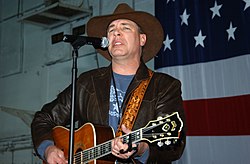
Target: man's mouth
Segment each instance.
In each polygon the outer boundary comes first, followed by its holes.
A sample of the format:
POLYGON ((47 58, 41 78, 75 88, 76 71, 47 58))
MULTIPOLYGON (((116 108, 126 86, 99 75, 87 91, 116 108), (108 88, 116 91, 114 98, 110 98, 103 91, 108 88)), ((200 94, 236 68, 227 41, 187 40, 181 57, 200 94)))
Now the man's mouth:
POLYGON ((115 42, 114 45, 121 45, 123 43, 119 42, 115 42))

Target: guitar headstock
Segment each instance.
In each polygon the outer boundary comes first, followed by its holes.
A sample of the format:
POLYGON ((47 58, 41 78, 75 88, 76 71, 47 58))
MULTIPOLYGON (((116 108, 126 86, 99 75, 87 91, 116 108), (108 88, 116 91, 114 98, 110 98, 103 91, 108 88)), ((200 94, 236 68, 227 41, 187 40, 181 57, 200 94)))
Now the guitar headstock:
POLYGON ((145 140, 149 141, 150 143, 157 142, 157 145, 160 147, 164 145, 164 144, 169 145, 178 141, 176 140, 179 139, 180 135, 180 133, 183 127, 183 123, 178 113, 179 112, 176 112, 172 114, 162 118, 158 118, 157 120, 150 121, 143 129, 142 127, 143 137, 141 137, 145 140))

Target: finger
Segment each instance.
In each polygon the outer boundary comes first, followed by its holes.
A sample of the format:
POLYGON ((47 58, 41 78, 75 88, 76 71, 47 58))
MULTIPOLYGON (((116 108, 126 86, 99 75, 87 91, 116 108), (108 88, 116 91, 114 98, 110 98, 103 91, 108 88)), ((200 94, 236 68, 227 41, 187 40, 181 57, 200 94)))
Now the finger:
POLYGON ((129 157, 129 155, 127 154, 121 154, 119 158, 126 159, 130 158, 129 157))
POLYGON ((112 148, 112 154, 117 156, 118 155, 120 154, 118 149, 112 148))
POLYGON ((122 141, 120 138, 115 138, 112 142, 112 149, 114 149, 118 150, 119 148, 119 146, 122 141))
POLYGON ((120 157, 120 153, 118 152, 112 151, 112 154, 115 156, 120 157))
POLYGON ((128 152, 127 149, 128 151, 128 144, 123 144, 120 149, 119 152, 122 154, 124 154, 128 152))
POLYGON ((117 156, 120 154, 119 150, 120 152, 119 144, 120 146, 121 140, 120 138, 114 138, 116 139, 112 140, 112 154, 116 156, 117 156))
POLYGON ((122 154, 126 154, 129 153, 129 157, 130 156, 138 151, 138 148, 136 144, 132 144, 132 146, 130 149, 127 143, 126 145, 128 146, 124 146, 124 149, 120 150, 121 155, 122 154))
POLYGON ((126 159, 130 158, 133 154, 133 152, 128 152, 130 153, 121 154, 120 153, 119 158, 126 159))
POLYGON ((129 146, 127 143, 123 143, 122 139, 121 141, 120 139, 118 143, 117 141, 117 146, 119 150, 120 153, 123 154, 127 153, 126 150, 128 150, 129 146))
POLYGON ((62 152, 58 152, 58 155, 61 159, 65 159, 64 153, 62 152))
POLYGON ((121 129, 122 127, 122 131, 126 134, 130 133, 132 131, 130 130, 123 124, 122 123, 121 129))
POLYGON ((64 158, 58 157, 56 161, 57 161, 58 164, 67 164, 69 162, 64 158))

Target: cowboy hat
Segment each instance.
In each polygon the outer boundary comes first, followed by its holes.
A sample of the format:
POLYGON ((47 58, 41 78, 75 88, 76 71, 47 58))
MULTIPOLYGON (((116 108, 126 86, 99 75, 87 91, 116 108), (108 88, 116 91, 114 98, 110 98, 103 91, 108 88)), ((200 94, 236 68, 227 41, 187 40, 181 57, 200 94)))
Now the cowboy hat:
MULTIPOLYGON (((95 37, 100 37, 100 38, 107 35, 107 31, 106 31, 109 24, 113 21, 119 19, 127 19, 132 21, 136 23, 142 30, 147 36, 147 40, 145 45, 144 46, 142 56, 144 62, 146 62, 153 58, 155 56, 162 46, 164 33, 161 25, 159 21, 152 15, 146 12, 140 11, 136 11, 126 4, 122 3, 117 6, 113 13, 113 14, 101 16, 97 16, 90 19, 87 24, 87 32, 88 36, 95 37)), ((108 52, 107 49, 97 49, 98 52, 106 58, 106 59, 111 60, 111 57, 108 52)))

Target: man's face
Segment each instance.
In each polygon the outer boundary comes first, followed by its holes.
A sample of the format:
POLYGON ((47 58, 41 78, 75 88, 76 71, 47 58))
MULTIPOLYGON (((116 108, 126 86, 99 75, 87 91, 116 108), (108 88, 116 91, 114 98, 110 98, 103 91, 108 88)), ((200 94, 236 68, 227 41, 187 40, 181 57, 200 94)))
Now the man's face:
POLYGON ((141 53, 141 47, 145 44, 146 40, 146 35, 144 34, 140 34, 138 25, 132 21, 125 19, 119 19, 110 23, 107 30, 107 36, 110 43, 110 45, 108 48, 109 52, 112 57, 112 59, 125 59, 132 60, 136 59, 136 60, 140 59, 141 53))

